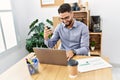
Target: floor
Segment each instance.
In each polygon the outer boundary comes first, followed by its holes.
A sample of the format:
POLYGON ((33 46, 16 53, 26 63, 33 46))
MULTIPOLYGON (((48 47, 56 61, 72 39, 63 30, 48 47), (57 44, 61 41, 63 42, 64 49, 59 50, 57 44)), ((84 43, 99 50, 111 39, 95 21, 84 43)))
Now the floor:
POLYGON ((120 66, 113 66, 112 70, 113 76, 113 80, 120 80, 120 66))

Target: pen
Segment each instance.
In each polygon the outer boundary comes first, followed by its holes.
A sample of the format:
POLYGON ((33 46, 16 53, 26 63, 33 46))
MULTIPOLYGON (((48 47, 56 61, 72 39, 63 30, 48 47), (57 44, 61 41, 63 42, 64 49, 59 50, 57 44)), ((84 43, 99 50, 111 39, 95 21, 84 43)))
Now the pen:
POLYGON ((32 64, 32 61, 31 60, 26 58, 27 65, 28 64, 32 64))

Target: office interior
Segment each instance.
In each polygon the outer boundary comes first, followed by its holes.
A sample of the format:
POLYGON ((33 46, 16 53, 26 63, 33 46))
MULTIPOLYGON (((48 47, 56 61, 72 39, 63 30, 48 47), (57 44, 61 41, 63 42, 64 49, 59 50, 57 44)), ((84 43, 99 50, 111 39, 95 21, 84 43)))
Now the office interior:
MULTIPOLYGON (((14 22, 16 38, 17 42, 17 44, 9 49, 6 50, 0 53, 0 74, 1 74, 19 61, 24 57, 30 53, 25 49, 25 44, 27 37, 28 39, 29 26, 32 21, 36 19, 38 19, 43 22, 45 22, 46 19, 48 19, 52 20, 53 18, 53 16, 57 16, 58 15, 57 8, 58 10, 58 6, 42 7, 41 6, 40 0, 10 0, 12 11, 11 9, 12 13, 14 22)), ((120 34, 119 28, 120 30, 119 24, 120 26, 120 21, 119 23, 120 18, 119 13, 120 15, 120 9, 119 11, 120 4, 119 6, 120 1, 116 0, 82 0, 84 1, 88 1, 89 6, 88 8, 90 11, 90 16, 96 15, 100 15, 101 19, 102 36, 101 49, 101 54, 108 57, 109 59, 110 64, 118 68, 120 68, 120 48, 119 50, 120 42, 120 38, 119 34, 120 34)), ((2 11, 1 9, 0 12, 2 11)), ((4 0, 6 1, 8 0, 4 0)), ((4 5, 6 5, 5 3, 4 5)))

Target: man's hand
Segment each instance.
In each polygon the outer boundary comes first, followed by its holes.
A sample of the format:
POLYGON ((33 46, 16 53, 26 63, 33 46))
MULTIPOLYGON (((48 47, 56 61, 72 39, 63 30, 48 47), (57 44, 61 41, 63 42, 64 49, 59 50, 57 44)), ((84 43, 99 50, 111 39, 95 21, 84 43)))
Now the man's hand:
POLYGON ((52 30, 51 30, 46 27, 45 26, 44 33, 44 39, 47 40, 48 40, 48 36, 52 34, 52 30))
POLYGON ((67 61, 69 61, 74 55, 74 54, 72 50, 70 50, 66 52, 67 57, 67 61))

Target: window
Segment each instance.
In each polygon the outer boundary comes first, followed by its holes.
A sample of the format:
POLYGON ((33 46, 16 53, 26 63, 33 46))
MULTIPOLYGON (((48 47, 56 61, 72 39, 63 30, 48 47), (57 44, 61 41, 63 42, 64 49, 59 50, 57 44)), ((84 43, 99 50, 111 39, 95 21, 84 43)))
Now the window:
POLYGON ((17 43, 15 31, 14 25, 12 12, 10 0, 0 0, 0 53, 2 53, 2 52, 7 50, 17 45, 17 43))

